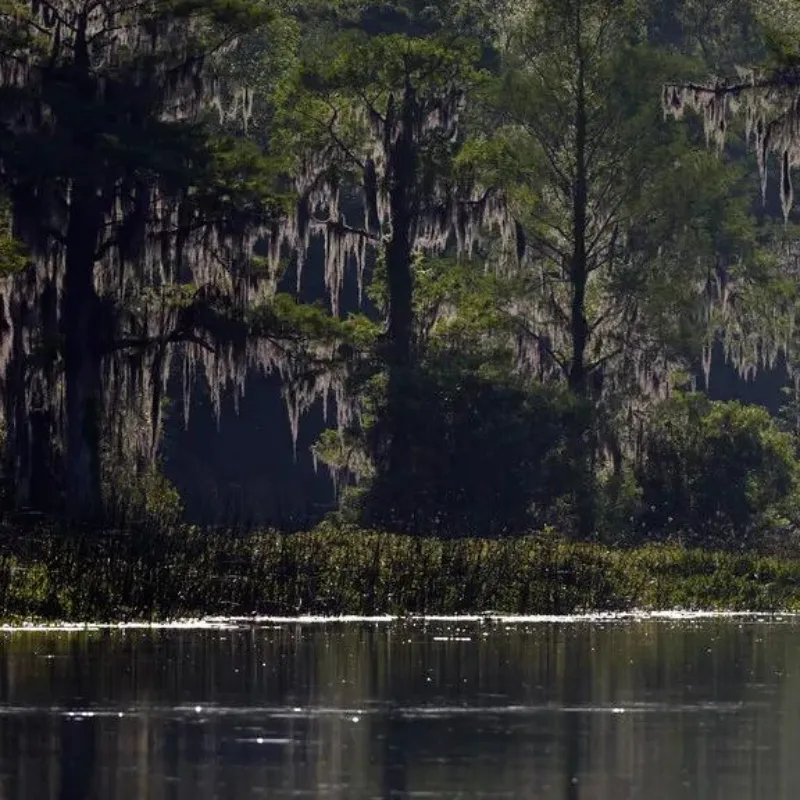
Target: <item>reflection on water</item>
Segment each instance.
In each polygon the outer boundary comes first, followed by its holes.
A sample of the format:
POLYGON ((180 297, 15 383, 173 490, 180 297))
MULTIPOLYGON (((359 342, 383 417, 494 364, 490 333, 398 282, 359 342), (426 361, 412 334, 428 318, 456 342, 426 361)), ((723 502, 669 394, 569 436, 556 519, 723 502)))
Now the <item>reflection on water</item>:
POLYGON ((270 797, 351 798, 527 798, 569 800, 794 798, 800 786, 800 623, 729 620, 517 624, 445 623, 258 626, 231 630, 182 630, 7 633, 0 635, 0 799, 144 798, 163 800, 270 797))

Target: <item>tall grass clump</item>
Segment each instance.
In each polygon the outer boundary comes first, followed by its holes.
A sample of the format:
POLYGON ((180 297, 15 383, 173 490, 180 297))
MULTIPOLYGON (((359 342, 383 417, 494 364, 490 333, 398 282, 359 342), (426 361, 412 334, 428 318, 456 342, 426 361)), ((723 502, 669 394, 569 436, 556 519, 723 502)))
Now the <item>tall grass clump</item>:
POLYGON ((45 524, 23 531, 6 527, 0 534, 0 618, 67 620, 155 620, 195 615, 401 614, 485 612, 562 614, 598 610, 690 608, 766 611, 800 609, 800 561, 686 549, 676 546, 652 545, 626 550, 566 541, 550 531, 513 539, 444 539, 387 534, 340 524, 324 523, 308 533, 285 534, 272 531, 241 534, 234 531, 178 527, 164 531, 146 527, 117 531, 66 531, 45 524))

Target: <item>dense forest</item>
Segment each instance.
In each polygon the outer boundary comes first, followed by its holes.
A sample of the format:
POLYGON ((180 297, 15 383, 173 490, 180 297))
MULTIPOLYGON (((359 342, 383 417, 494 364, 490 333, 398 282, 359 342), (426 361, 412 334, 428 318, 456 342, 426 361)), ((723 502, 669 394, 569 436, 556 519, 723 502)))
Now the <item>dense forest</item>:
MULTIPOLYGON (((739 549, 793 541, 800 524, 800 365, 795 311, 800 307, 800 255, 792 172, 800 160, 800 15, 793 0, 443 0, 376 3, 351 0, 0 0, 0 396, 2 400, 2 513, 9 519, 51 518, 108 527, 142 522, 172 526, 182 514, 191 459, 173 452, 195 413, 219 416, 247 401, 247 424, 231 457, 250 464, 272 447, 284 473, 309 453, 336 498, 335 518, 383 530, 432 536, 503 536, 550 528, 571 539, 626 545, 653 540, 739 549), (278 443, 287 418, 294 447, 278 443), (260 385, 259 405, 247 393, 260 385)), ((225 448, 211 425, 204 459, 225 448)))

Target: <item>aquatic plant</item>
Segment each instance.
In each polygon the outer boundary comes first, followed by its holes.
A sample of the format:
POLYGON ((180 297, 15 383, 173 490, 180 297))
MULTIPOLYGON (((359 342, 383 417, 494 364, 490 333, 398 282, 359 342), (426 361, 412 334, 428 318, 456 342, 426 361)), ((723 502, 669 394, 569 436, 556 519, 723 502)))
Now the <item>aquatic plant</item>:
POLYGON ((789 558, 703 551, 664 545, 625 550, 564 541, 552 531, 509 540, 443 539, 395 535, 328 523, 302 534, 211 532, 189 528, 107 531, 102 537, 30 522, 24 538, 5 528, 0 539, 0 619, 101 620, 160 620, 184 616, 237 615, 472 613, 565 614, 587 611, 646 609, 788 610, 800 608, 800 561, 789 558))

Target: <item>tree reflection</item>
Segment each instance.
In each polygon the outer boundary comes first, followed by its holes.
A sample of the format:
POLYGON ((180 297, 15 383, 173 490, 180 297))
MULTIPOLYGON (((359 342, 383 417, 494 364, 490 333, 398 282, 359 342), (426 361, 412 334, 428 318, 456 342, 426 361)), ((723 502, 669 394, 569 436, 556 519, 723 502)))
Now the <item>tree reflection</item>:
POLYGON ((0 796, 5 800, 85 798, 199 800, 300 795, 319 798, 447 796, 565 800, 612 800, 629 795, 657 800, 682 796, 781 797, 800 781, 799 673, 793 669, 799 639, 793 625, 718 620, 699 623, 660 622, 523 625, 286 626, 237 631, 161 631, 120 634, 8 634, 0 640, 0 796))

